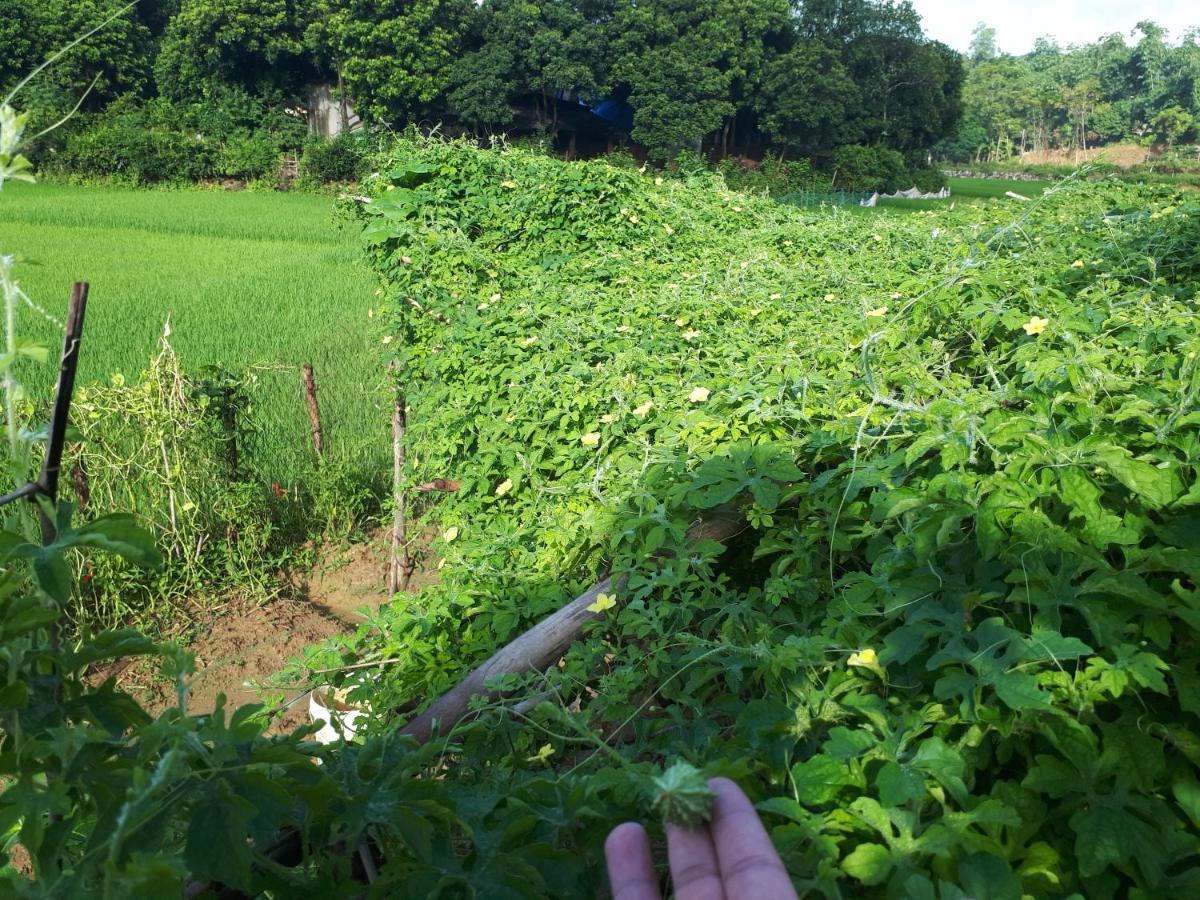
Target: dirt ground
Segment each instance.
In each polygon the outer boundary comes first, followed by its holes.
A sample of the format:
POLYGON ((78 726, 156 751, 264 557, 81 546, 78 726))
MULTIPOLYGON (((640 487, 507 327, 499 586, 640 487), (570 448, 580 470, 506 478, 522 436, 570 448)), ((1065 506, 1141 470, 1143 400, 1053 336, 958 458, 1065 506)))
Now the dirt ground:
POLYGON ((1078 165, 1085 162, 1089 162, 1102 157, 1105 161, 1122 168, 1128 168, 1145 162, 1152 154, 1147 148, 1133 144, 1116 144, 1079 152, 1059 150, 1026 153, 1020 157, 1022 163, 1035 164, 1078 165))
MULTIPOLYGON (((189 688, 188 712, 205 713, 213 710, 219 693, 226 696, 228 710, 260 700, 267 682, 308 646, 354 630, 364 620, 363 611, 375 612, 388 598, 385 585, 389 549, 380 534, 365 542, 340 548, 323 548, 312 571, 292 575, 282 596, 264 604, 233 600, 199 623, 187 648, 195 655, 196 671, 189 688)), ((122 663, 96 675, 100 679, 112 675, 154 715, 176 704, 174 688, 145 668, 122 663)), ((302 684, 285 693, 291 704, 270 730, 285 731, 308 721, 308 703, 302 684)), ((436 580, 436 568, 420 565, 423 554, 416 554, 418 564, 408 589, 411 593, 436 580)))

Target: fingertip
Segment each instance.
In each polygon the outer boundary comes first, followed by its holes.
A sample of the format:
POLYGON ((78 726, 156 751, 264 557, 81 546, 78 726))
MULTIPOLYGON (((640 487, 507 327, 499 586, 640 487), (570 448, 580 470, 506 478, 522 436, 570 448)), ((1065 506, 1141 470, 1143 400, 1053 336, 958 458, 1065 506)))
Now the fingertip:
POLYGON ((639 823, 630 821, 621 824, 612 829, 605 841, 605 851, 606 855, 624 856, 635 850, 639 850, 644 846, 648 846, 649 840, 648 835, 644 827, 639 823))

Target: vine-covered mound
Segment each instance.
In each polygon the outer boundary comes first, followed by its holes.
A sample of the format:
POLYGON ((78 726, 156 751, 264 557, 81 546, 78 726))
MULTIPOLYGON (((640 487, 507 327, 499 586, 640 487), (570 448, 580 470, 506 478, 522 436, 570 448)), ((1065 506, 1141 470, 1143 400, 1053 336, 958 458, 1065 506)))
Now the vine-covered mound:
POLYGON ((383 276, 382 339, 408 400, 411 483, 453 478, 460 486, 427 509, 443 562, 440 585, 395 603, 340 652, 353 661, 390 660, 381 669, 354 669, 383 729, 433 699, 496 649, 609 571, 630 576, 609 607, 549 672, 508 680, 506 699, 481 708, 457 728, 391 858, 406 857, 413 891, 467 882, 487 897, 585 895, 602 882, 598 855, 605 832, 624 817, 647 815, 644 777, 677 757, 737 779, 756 799, 796 884, 811 894, 952 897, 1181 895, 1200 890, 1200 650, 1200 305, 1200 202, 1115 184, 1064 183, 1037 203, 975 206, 894 216, 798 211, 703 180, 686 180, 456 143, 410 143, 385 165, 366 213, 374 262, 383 276), (728 546, 686 544, 685 531, 708 511, 735 505, 748 525, 728 546))

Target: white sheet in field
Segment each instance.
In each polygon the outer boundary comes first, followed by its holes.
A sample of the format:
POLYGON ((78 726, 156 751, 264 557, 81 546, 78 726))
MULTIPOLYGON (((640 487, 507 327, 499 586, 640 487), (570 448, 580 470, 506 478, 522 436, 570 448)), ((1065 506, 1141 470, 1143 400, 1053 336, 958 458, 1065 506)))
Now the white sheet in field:
POLYGON ((923 193, 915 186, 910 189, 888 194, 875 193, 870 197, 862 201, 860 205, 864 207, 875 207, 879 199, 883 198, 890 199, 948 199, 951 194, 949 187, 944 187, 940 191, 932 193, 923 193))

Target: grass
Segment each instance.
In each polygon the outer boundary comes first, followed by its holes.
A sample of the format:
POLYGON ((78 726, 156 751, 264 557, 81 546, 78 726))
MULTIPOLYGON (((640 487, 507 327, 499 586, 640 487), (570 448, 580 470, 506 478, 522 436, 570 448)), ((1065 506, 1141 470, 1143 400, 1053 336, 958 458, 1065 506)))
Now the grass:
MULTIPOLYGON (((315 365, 329 456, 361 465, 387 465, 389 429, 376 354, 367 320, 377 282, 360 263, 355 232, 336 226, 330 200, 307 195, 145 190, 41 184, 7 186, 0 195, 0 251, 23 258, 18 274, 25 292, 51 316, 62 320, 72 281, 87 280, 91 287, 79 383, 107 380, 116 372, 130 379, 147 367, 169 314, 173 343, 189 373, 211 364, 255 373, 253 413, 257 464, 267 477, 284 482, 311 465, 312 452, 298 368, 305 361, 315 365)), ((58 351, 62 329, 33 310, 24 310, 21 333, 58 351)), ((50 367, 26 365, 22 377, 38 404, 48 402, 53 374, 50 367)))

